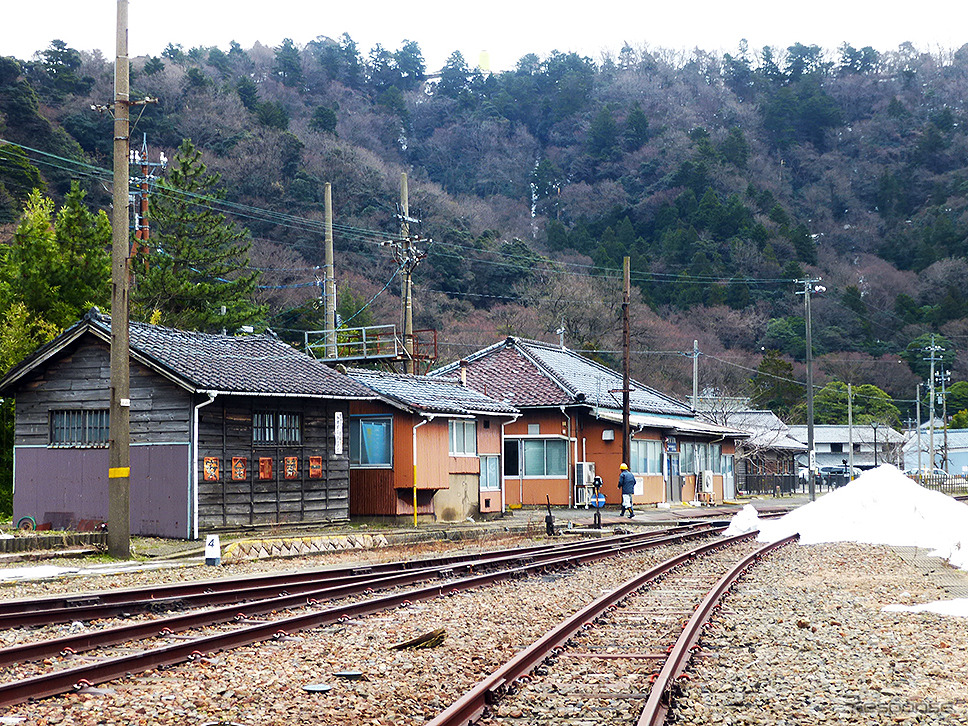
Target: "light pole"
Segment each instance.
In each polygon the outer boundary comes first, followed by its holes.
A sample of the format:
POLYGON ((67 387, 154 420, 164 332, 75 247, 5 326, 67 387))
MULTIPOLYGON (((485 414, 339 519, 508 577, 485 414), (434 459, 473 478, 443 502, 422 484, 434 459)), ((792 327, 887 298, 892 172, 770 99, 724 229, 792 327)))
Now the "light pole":
POLYGON ((820 278, 806 278, 802 280, 796 280, 795 284, 803 284, 803 288, 796 293, 804 295, 806 340, 807 397, 808 455, 808 476, 810 499, 815 502, 816 496, 816 484, 815 480, 816 464, 816 453, 814 447, 813 375, 812 350, 811 294, 825 292, 826 288, 815 283, 820 282, 820 278))
POLYGON ((871 424, 873 431, 873 437, 874 459, 874 466, 876 467, 878 464, 877 439, 877 430, 880 424, 876 422, 872 422, 871 424))

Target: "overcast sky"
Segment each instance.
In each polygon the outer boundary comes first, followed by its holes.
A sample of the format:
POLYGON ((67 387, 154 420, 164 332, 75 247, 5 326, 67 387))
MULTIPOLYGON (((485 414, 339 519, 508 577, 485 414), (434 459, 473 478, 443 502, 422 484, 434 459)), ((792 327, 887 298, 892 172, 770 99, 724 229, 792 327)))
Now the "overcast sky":
MULTIPOLYGON (((459 50, 471 66, 477 64, 482 50, 488 52, 492 71, 510 69, 523 54, 533 52, 543 56, 553 49, 578 52, 599 61, 603 51, 617 52, 625 42, 636 47, 733 51, 744 37, 753 49, 768 45, 786 47, 797 42, 836 50, 845 40, 857 48, 870 45, 883 52, 909 40, 920 50, 956 49, 968 42, 968 0, 926 0, 903 4, 886 0, 817 0, 797 4, 766 0, 741 0, 731 3, 720 0, 659 1, 600 0, 596 2, 504 0, 472 3, 432 0, 408 4, 377 1, 340 3, 303 0, 129 0, 130 55, 159 54, 169 42, 188 48, 199 45, 227 48, 232 39, 249 49, 256 41, 273 47, 289 36, 300 46, 320 35, 336 38, 348 31, 365 55, 376 42, 393 51, 406 39, 418 41, 430 70, 437 70, 454 50, 459 50)), ((37 4, 4 0, 0 28, 0 54, 27 59, 57 38, 80 50, 100 49, 108 58, 114 54, 117 0, 38 0, 37 4)))

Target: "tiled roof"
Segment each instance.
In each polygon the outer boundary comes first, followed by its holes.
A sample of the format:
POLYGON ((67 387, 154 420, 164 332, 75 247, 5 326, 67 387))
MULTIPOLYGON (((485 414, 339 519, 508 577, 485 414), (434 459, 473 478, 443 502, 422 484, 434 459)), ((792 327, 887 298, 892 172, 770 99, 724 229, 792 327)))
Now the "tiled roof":
POLYGON ((735 410, 726 412, 725 419, 728 425, 748 432, 750 436, 745 445, 751 447, 795 451, 806 451, 806 445, 790 436, 789 427, 780 420, 771 410, 735 410))
MULTIPOLYGON (((184 331, 131 321, 129 325, 129 344, 132 357, 180 382, 193 390, 226 393, 251 393, 259 395, 289 395, 332 398, 374 398, 373 393, 346 375, 335 371, 313 358, 293 348, 270 334, 233 336, 184 331)), ((9 385, 35 366, 86 333, 92 333, 110 344, 111 318, 92 310, 78 323, 19 365, 4 378, 3 385, 9 385)))
POLYGON ((459 415, 488 414, 516 414, 517 410, 513 406, 490 397, 470 387, 461 385, 460 381, 452 378, 405 375, 359 369, 350 369, 349 374, 353 379, 385 397, 414 410, 459 415))
MULTIPOLYGON (((622 375, 573 351, 544 343, 511 337, 504 342, 476 352, 467 358, 467 380, 469 385, 520 407, 539 406, 555 406, 580 403, 611 408, 622 406, 622 375)), ((633 380, 629 409, 639 412, 686 416, 692 416, 692 410, 684 403, 633 380)), ((457 370, 460 363, 454 363, 437 370, 434 375, 448 374, 457 370)))

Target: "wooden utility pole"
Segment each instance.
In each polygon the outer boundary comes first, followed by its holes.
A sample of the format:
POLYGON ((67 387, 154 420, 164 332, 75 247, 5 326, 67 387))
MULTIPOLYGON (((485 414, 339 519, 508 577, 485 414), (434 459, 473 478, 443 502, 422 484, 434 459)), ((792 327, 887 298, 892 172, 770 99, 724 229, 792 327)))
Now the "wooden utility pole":
POLYGON ((326 358, 337 358, 336 310, 336 290, 334 260, 333 219, 331 185, 328 181, 324 186, 325 204, 325 264, 323 284, 325 329, 326 329, 324 348, 326 358))
POLYGON ((113 558, 130 559, 130 427, 128 297, 129 275, 129 107, 128 0, 117 0, 117 41, 115 78, 112 237, 112 338, 110 350, 109 459, 108 482, 108 552, 113 558))
POLYGON ((812 333, 811 306, 811 294, 824 292, 826 288, 818 285, 820 278, 806 278, 795 282, 803 285, 803 290, 796 292, 804 295, 805 315, 807 388, 806 387, 807 405, 807 415, 808 477, 809 493, 811 501, 816 501, 816 456, 814 438, 814 410, 812 333))
POLYGON ((622 459, 623 463, 629 464, 630 446, 630 302, 630 257, 624 257, 623 264, 623 301, 622 305, 623 327, 623 426, 622 459))

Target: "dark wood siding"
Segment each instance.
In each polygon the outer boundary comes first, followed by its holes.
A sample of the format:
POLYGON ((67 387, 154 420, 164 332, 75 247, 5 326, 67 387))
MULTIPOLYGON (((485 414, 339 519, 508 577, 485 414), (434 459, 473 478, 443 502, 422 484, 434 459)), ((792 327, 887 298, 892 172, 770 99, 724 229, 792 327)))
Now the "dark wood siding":
MULTIPOLYGON (((81 519, 107 520, 107 447, 49 448, 49 415, 51 410, 105 409, 109 408, 110 360, 108 345, 90 335, 77 342, 65 354, 39 368, 23 381, 16 394, 14 517, 32 515, 40 521, 50 513, 60 513, 75 524, 81 519)), ((189 500, 190 484, 190 442, 191 398, 187 391, 138 363, 130 365, 131 470, 130 493, 132 534, 187 538, 191 536, 189 500)))
MULTIPOLYGON (((82 409, 109 408, 110 373, 108 345, 89 337, 64 356, 37 370, 21 385, 16 396, 15 445, 46 446, 49 442, 49 411, 55 409, 82 409)), ((190 436, 191 398, 188 392, 140 364, 132 363, 130 370, 130 397, 131 443, 188 443, 190 436)))
POLYGON ((222 396, 199 410, 198 468, 199 490, 199 525, 202 530, 215 528, 262 524, 339 521, 349 517, 348 408, 346 403, 309 400, 222 396), (253 443, 253 412, 298 413, 302 415, 302 440, 300 445, 263 445, 253 443), (203 475, 204 457, 216 457, 220 463, 218 481, 206 481, 203 475), (342 454, 335 454, 335 414, 338 410, 343 414, 342 454), (245 479, 232 479, 232 457, 245 457, 247 466, 245 479), (266 481, 259 478, 259 458, 269 458, 272 462, 272 477, 266 481), (297 457, 297 478, 287 479, 284 475, 285 457, 297 457), (322 478, 314 479, 309 476, 310 456, 322 458, 322 478))

